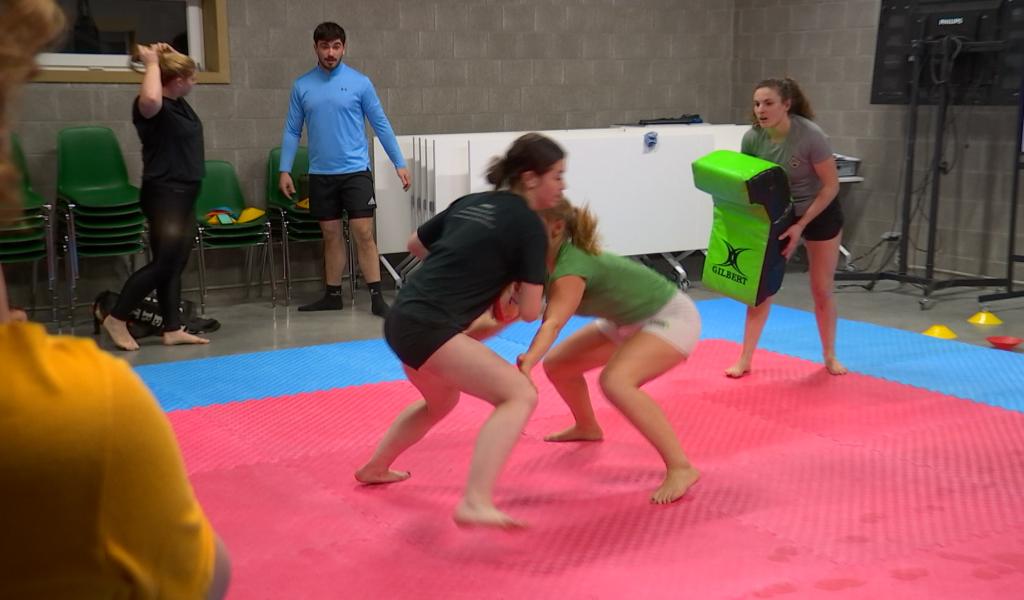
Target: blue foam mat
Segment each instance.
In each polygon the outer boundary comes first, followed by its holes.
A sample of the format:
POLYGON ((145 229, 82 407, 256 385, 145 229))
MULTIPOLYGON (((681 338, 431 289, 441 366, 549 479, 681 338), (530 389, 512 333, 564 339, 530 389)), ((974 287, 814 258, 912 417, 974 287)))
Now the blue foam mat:
POLYGON ((354 341, 141 366, 135 369, 157 397, 165 410, 177 410, 240 400, 269 397, 400 379, 405 377, 400 363, 382 339, 354 341))
MULTIPOLYGON (((942 340, 920 334, 862 322, 840 319, 837 331, 837 354, 845 365, 852 371, 929 390, 1019 411, 1024 411, 1024 355, 976 346, 952 340, 942 340)), ((821 361, 821 347, 814 315, 810 312, 774 305, 760 342, 760 348, 812 361, 821 361)), ((698 304, 703 320, 703 338, 715 338, 741 342, 746 306, 727 299, 703 300, 698 304)))
MULTIPOLYGON (((176 410, 221 403, 404 379, 401 365, 382 339, 375 339, 151 365, 136 368, 166 410, 176 410)), ((1013 410, 1024 411, 1024 355, 994 350, 861 322, 840 320, 837 337, 837 353, 850 369, 860 373, 1013 410)), ((821 351, 814 316, 808 312, 775 305, 762 336, 760 348, 812 361, 820 360, 821 351)), ((741 342, 745 307, 727 298, 697 302, 703 321, 702 339, 720 339, 741 342)), ((539 323, 516 323, 486 343, 509 362, 526 349, 539 323)), ((588 323, 590 319, 575 317, 565 326, 559 340, 588 323)))
MULTIPOLYGON (((261 398, 397 380, 405 378, 401 363, 382 339, 354 341, 141 366, 135 369, 157 397, 165 410, 178 410, 241 400, 261 398)), ((511 363, 527 348, 540 322, 530 323, 516 322, 486 344, 511 363)), ((575 317, 564 327, 559 339, 563 338, 591 320, 575 317)))
MULTIPOLYGON (((519 346, 528 347, 539 326, 540 320, 534 322, 528 323, 520 321, 513 323, 500 332, 497 337, 521 345, 519 346)), ((593 320, 592 318, 578 317, 572 317, 565 325, 557 338, 556 343, 566 338, 580 328, 593 320)), ((520 349, 520 353, 524 350, 520 349)))

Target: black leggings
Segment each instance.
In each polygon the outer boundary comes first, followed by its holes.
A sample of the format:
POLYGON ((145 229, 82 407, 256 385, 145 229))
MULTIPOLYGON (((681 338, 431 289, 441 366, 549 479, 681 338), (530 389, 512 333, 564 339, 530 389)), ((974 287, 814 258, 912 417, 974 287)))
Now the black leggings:
POLYGON ((119 320, 128 320, 131 313, 151 291, 156 290, 162 314, 164 331, 175 331, 181 329, 180 314, 181 276, 189 257, 195 237, 195 220, 194 209, 200 184, 144 183, 140 192, 140 203, 142 211, 148 220, 150 244, 153 256, 152 261, 131 275, 124 285, 116 305, 110 314, 119 320))

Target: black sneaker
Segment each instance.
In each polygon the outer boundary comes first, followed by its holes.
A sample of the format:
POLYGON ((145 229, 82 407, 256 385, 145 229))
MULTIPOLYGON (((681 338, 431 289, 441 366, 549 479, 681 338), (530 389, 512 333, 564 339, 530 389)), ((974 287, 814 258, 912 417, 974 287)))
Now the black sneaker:
POLYGON ((312 303, 304 305, 298 307, 297 311, 304 312, 322 311, 333 310, 343 310, 343 300, 341 295, 325 295, 320 299, 312 303))

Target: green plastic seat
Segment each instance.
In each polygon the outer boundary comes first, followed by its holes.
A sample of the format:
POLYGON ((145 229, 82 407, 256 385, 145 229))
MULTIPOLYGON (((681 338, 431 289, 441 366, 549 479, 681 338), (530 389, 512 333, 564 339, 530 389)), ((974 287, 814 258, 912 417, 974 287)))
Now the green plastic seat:
POLYGON ((236 171, 232 164, 226 161, 216 160, 208 160, 205 164, 206 173, 202 181, 195 209, 196 218, 201 226, 208 229, 213 228, 249 227, 258 226, 266 217, 242 224, 222 225, 212 225, 206 222, 207 214, 214 209, 226 208, 236 215, 240 214, 246 207, 245 201, 236 171))
POLYGON ((266 225, 266 217, 245 223, 221 224, 213 224, 205 223, 204 228, 205 234, 210 237, 223 236, 231 236, 262 231, 266 225))
POLYGON ((306 242, 313 242, 322 240, 322 236, 321 232, 289 232, 289 236, 293 241, 306 242))
POLYGON ((205 250, 212 249, 244 248, 250 252, 257 247, 264 250, 263 264, 269 263, 272 304, 276 306, 276 280, 271 229, 266 214, 257 219, 244 223, 213 225, 207 222, 207 214, 215 209, 224 208, 238 216, 247 206, 235 168, 230 162, 218 160, 206 160, 204 174, 195 208, 195 216, 198 224, 200 301, 201 311, 205 311, 206 278, 205 250))
POLYGON ((310 215, 309 211, 292 207, 284 209, 291 223, 301 223, 319 226, 319 221, 310 215))
POLYGON ((134 232, 123 234, 106 232, 101 234, 92 235, 79 233, 77 237, 79 245, 98 245, 103 244, 112 245, 116 245, 139 242, 139 234, 134 232))
POLYGON ((318 223, 314 224, 309 224, 301 222, 291 222, 289 225, 289 235, 300 235, 304 234, 315 235, 320 235, 322 238, 322 232, 318 223))
POLYGON ((33 252, 45 252, 46 245, 45 240, 41 239, 23 240, 4 243, 0 243, 0 257, 8 254, 12 255, 33 252))
POLYGON ((208 239, 204 239, 204 244, 206 248, 215 248, 219 249, 226 248, 243 248, 258 245, 264 242, 266 238, 265 234, 256 236, 243 236, 226 238, 208 239))
POLYGON ((39 240, 45 240, 46 234, 44 228, 26 228, 21 230, 9 231, 0 232, 0 246, 20 242, 39 240))
POLYGON ((266 226, 264 223, 262 227, 230 230, 216 230, 206 229, 203 236, 206 241, 213 242, 219 240, 234 240, 250 238, 258 238, 265 237, 266 233, 266 226))
POLYGON ((290 199, 281 192, 278 185, 279 180, 281 148, 277 146, 270 151, 267 163, 267 172, 266 189, 268 206, 289 208, 294 207, 295 200, 300 200, 306 197, 309 191, 298 189, 301 180, 308 176, 309 163, 308 154, 308 149, 301 145, 296 152, 291 173, 293 180, 297 188, 296 199, 290 199))
MULTIPOLYGON (((291 173, 296 189, 295 198, 287 198, 279 189, 281 147, 275 147, 269 152, 266 173, 266 193, 268 209, 276 209, 274 217, 278 224, 278 229, 283 251, 283 272, 285 283, 285 304, 290 302, 291 290, 290 242, 319 242, 323 240, 318 220, 311 216, 308 210, 297 206, 295 202, 308 198, 308 173, 309 165, 308 148, 300 146, 296 152, 291 173)), ((356 254, 352 238, 348 234, 346 225, 345 230, 349 261, 350 297, 354 297, 354 290, 356 286, 356 254)))
POLYGON ((3 262, 10 264, 28 262, 37 263, 32 266, 32 304, 35 305, 36 289, 36 268, 38 261, 45 260, 48 285, 51 295, 51 311, 53 322, 58 320, 57 306, 59 295, 56 274, 56 254, 52 215, 52 206, 39 194, 34 190, 24 153, 17 135, 12 133, 10 137, 12 161, 20 175, 20 192, 22 204, 22 217, 0 227, 0 254, 3 262), (16 241, 33 242, 32 250, 12 253, 9 245, 16 241), (39 250, 39 243, 43 243, 43 248, 39 250))
POLYGON ((73 210, 75 217, 96 217, 100 218, 113 216, 142 215, 141 208, 139 204, 127 205, 100 209, 76 205, 73 210))
POLYGON ((75 227, 97 229, 113 229, 131 227, 140 227, 144 225, 146 221, 145 217, 140 213, 135 214, 121 215, 114 215, 106 217, 84 216, 79 216, 75 217, 75 227))
POLYGON ((4 225, 0 226, 0 235, 7 233, 14 233, 23 232, 27 230, 35 230, 44 227, 46 223, 44 219, 41 215, 34 215, 13 220, 4 225))
POLYGON ((145 246, 140 242, 130 242, 126 243, 93 245, 87 244, 81 244, 75 249, 79 256, 86 257, 109 257, 129 255, 143 252, 145 246))
POLYGON ((138 189, 131 187, 117 187, 115 188, 91 189, 79 189, 69 193, 60 192, 62 197, 70 203, 80 206, 93 208, 98 207, 114 207, 137 206, 139 201, 138 189))
POLYGON ((115 237, 127 235, 134 235, 138 237, 142 235, 145 230, 144 224, 131 224, 123 226, 107 227, 95 227, 79 224, 76 227, 76 237, 88 236, 89 237, 115 237))
POLYGON ((131 255, 142 251, 143 245, 141 234, 145 219, 139 207, 139 189, 129 183, 127 171, 119 143, 111 128, 95 126, 63 128, 58 134, 57 147, 57 195, 61 205, 66 227, 69 233, 66 244, 70 307, 74 307, 79 269, 78 260, 83 257, 131 255), (87 235, 97 233, 100 229, 117 234, 118 243, 96 243, 87 235), (136 234, 130 241, 126 241, 130 231, 136 234), (78 232, 87 236, 85 240, 79 239, 78 232))
POLYGON ((94 208, 105 208, 138 204, 140 190, 129 183, 126 167, 119 144, 112 130, 105 127, 85 126, 66 128, 59 132, 57 148, 58 170, 58 196, 68 203, 94 208))
POLYGON ((32 186, 26 160, 17 135, 11 134, 11 152, 13 161, 15 166, 21 175, 21 188, 22 204, 23 210, 36 210, 40 209, 44 206, 45 202, 41 195, 35 192, 32 186))
POLYGON ((7 264, 11 264, 29 262, 36 262, 46 258, 46 251, 44 247, 43 249, 30 250, 17 252, 14 251, 8 252, 0 250, 0 262, 7 264))

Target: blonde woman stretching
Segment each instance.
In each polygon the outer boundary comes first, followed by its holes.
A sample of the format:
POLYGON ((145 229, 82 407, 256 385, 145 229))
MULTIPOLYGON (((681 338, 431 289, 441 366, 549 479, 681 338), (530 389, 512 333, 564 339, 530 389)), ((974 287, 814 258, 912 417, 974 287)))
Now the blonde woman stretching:
POLYGON ((187 263, 194 240, 195 222, 194 209, 204 171, 204 143, 202 122, 184 98, 195 85, 196 62, 164 43, 138 47, 138 54, 146 69, 138 96, 133 105, 133 121, 142 144, 143 168, 140 206, 147 219, 153 256, 152 261, 131 275, 124 285, 117 303, 102 323, 117 348, 124 350, 138 350, 139 346, 127 329, 127 320, 132 312, 150 292, 156 290, 163 317, 163 344, 208 344, 207 339, 188 333, 182 325, 180 315, 181 275, 187 263))

